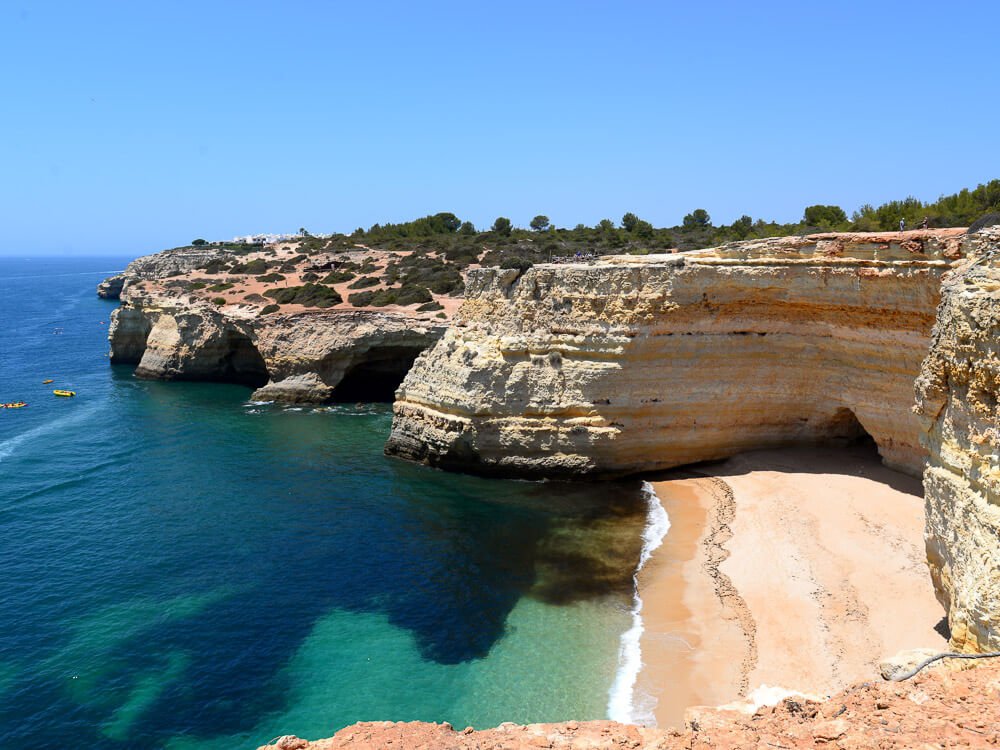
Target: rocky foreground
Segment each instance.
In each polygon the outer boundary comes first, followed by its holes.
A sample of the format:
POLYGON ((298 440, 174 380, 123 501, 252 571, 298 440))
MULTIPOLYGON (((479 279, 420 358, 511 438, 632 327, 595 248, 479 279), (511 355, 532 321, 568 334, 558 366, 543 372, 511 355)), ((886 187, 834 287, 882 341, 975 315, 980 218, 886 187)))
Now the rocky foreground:
POLYGON ((518 726, 510 724, 482 731, 457 730, 446 724, 374 722, 360 723, 337 732, 333 737, 311 742, 291 736, 282 737, 259 750, 334 750, 357 748, 444 750, 498 748, 542 748, 584 750, 677 750, 755 748, 762 750, 823 747, 863 750, 930 748, 982 748, 1000 745, 1000 665, 981 661, 977 668, 958 671, 947 668, 926 670, 908 682, 874 682, 857 685, 820 702, 791 698, 748 714, 738 710, 697 707, 688 711, 683 729, 645 728, 606 721, 518 726))

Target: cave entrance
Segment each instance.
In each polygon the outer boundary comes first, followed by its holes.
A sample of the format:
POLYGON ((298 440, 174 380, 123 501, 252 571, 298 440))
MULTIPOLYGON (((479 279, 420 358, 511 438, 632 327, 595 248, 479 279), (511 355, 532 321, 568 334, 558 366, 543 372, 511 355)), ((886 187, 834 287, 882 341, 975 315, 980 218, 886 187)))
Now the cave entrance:
POLYGON ((253 388, 260 388, 268 382, 269 378, 265 361, 256 347, 250 339, 240 334, 231 333, 228 339, 228 350, 221 363, 221 380, 249 386, 253 388))
POLYGON ((392 403, 395 398, 395 392, 411 368, 415 360, 424 347, 386 347, 370 350, 365 354, 365 358, 350 368, 334 389, 332 400, 339 403, 377 402, 392 403))
POLYGON ((870 435, 858 419, 854 411, 843 406, 835 412, 829 424, 827 441, 834 445, 853 448, 851 449, 877 455, 878 449, 875 439, 870 435))

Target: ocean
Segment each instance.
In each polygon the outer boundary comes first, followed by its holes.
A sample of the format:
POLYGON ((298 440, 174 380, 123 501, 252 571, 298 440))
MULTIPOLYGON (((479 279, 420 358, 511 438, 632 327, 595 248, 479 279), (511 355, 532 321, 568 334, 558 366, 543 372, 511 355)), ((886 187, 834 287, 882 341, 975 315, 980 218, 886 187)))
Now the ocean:
POLYGON ((0 258, 0 402, 25 400, 29 407, 0 414, 0 747, 171 748, 254 748, 283 733, 318 739, 363 719, 448 721, 456 727, 599 718, 628 711, 638 627, 633 575, 649 535, 650 504, 639 482, 592 484, 505 481, 450 474, 388 458, 381 453, 392 419, 388 403, 297 409, 250 402, 250 389, 234 385, 148 382, 134 379, 131 367, 108 365, 107 322, 117 303, 96 298, 95 285, 129 258, 0 258), (52 388, 74 389, 76 398, 56 398, 52 388))

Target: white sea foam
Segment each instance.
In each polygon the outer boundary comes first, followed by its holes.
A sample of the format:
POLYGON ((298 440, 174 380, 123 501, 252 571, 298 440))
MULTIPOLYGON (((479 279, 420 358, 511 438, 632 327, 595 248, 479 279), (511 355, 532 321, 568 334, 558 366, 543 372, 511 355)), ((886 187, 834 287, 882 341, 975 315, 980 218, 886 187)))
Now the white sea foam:
POLYGON ((52 421, 44 423, 8 439, 0 441, 0 462, 10 456, 18 446, 33 439, 63 428, 69 425, 90 417, 97 409, 97 405, 83 409, 79 409, 73 413, 52 421))
POLYGON ((632 626, 622 634, 619 648, 618 669, 612 686, 609 692, 608 715, 610 719, 624 723, 647 724, 656 723, 652 711, 655 704, 652 700, 637 700, 635 686, 642 666, 640 641, 644 629, 641 613, 643 604, 638 587, 638 575, 655 550, 660 546, 670 526, 669 518, 652 485, 644 481, 642 489, 648 503, 647 518, 642 537, 643 541, 640 557, 633 579, 635 592, 631 612, 632 626))

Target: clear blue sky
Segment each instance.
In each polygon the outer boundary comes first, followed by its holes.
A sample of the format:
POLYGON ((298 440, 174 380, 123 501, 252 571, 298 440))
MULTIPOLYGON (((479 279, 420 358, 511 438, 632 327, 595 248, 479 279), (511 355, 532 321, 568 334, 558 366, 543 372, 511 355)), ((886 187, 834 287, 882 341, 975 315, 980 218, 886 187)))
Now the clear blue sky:
POLYGON ((691 208, 705 207, 719 224, 740 216, 794 221, 809 203, 837 203, 850 212, 861 204, 914 195, 925 200, 1000 176, 999 2, 972 2, 548 2, 191 2, 5 1, 0 4, 0 221, 0 253, 144 253, 203 237, 214 239, 254 232, 341 231, 448 210, 483 227, 502 214, 523 226, 538 212, 564 227, 634 212, 658 226, 676 225, 691 208))

